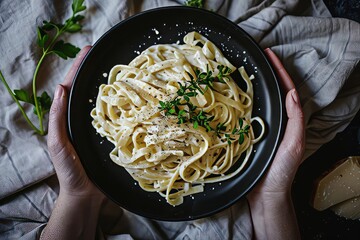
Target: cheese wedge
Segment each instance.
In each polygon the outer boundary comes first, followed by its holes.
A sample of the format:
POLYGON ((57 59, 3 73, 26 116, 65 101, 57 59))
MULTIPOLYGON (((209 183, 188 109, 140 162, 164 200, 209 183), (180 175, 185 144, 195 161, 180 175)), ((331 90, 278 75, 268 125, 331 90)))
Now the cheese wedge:
POLYGON ((344 217, 348 219, 357 220, 355 219, 360 219, 360 197, 357 197, 350 199, 335 205, 336 206, 332 206, 331 209, 334 213, 340 216, 344 217))
POLYGON ((312 203, 314 208, 321 211, 326 209, 337 204, 353 198, 360 196, 360 156, 352 156, 345 159, 338 165, 332 170, 320 178, 317 183, 316 188, 314 192, 313 199, 312 203))

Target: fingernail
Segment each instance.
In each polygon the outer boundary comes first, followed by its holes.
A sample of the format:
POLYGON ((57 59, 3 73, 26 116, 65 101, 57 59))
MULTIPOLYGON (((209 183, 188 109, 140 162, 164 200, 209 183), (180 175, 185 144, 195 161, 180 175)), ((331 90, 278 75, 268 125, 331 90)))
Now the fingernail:
POLYGON ((63 97, 64 95, 64 90, 62 85, 58 85, 56 88, 54 96, 54 99, 58 99, 63 97))
POLYGON ((297 104, 301 103, 300 102, 299 97, 297 93, 296 89, 293 89, 291 94, 294 102, 297 104))

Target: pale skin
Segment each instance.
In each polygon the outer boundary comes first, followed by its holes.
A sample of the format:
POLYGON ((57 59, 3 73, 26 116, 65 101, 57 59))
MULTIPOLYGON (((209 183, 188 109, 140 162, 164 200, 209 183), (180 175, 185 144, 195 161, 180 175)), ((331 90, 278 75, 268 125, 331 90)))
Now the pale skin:
POLYGON ((60 193, 48 223, 41 235, 40 239, 94 239, 95 237, 97 222, 102 202, 105 200, 105 196, 98 190, 88 178, 74 149, 67 135, 66 124, 66 116, 68 95, 72 81, 81 62, 90 48, 86 46, 79 54, 64 81, 62 85, 57 86, 52 106, 50 112, 49 123, 48 144, 50 155, 58 177, 60 186, 60 193))
MULTIPOLYGON (((57 86, 52 106, 50 112, 49 123, 48 146, 51 158, 55 168, 60 184, 60 193, 48 223, 41 235, 40 239, 94 239, 101 205, 104 201, 105 197, 88 178, 74 149, 67 135, 66 124, 66 116, 68 95, 72 81, 81 62, 91 47, 88 46, 82 49, 62 84, 57 86)), ((291 83, 289 87, 285 87, 286 94, 286 105, 288 120, 285 134, 274 160, 269 170, 262 180, 247 196, 254 225, 254 235, 256 239, 299 239, 300 237, 295 214, 290 195, 292 182, 297 169, 301 162, 304 146, 304 129, 303 116, 299 99, 295 89, 291 83)), ((280 73, 280 77, 283 82, 289 82, 290 78, 283 77, 280 73)))
POLYGON ((254 239, 300 239, 300 235, 291 196, 291 187, 297 170, 301 163, 303 158, 305 139, 303 114, 298 94, 290 77, 285 70, 279 60, 269 48, 264 51, 272 64, 279 77, 280 84, 286 95, 285 103, 288 120, 284 136, 275 156, 272 164, 267 173, 251 192, 247 196, 251 212, 254 229, 254 239))

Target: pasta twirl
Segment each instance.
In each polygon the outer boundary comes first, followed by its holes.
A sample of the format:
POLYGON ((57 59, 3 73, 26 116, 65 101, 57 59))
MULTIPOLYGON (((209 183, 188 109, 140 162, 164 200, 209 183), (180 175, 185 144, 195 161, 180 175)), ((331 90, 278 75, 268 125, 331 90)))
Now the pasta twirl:
POLYGON ((170 205, 180 205, 183 201, 183 197, 201 192, 205 183, 223 181, 239 174, 246 164, 252 151, 253 144, 260 140, 264 132, 264 124, 260 117, 252 117, 253 97, 252 76, 248 76, 243 67, 238 68, 246 86, 246 91, 239 88, 230 75, 236 69, 213 43, 197 32, 190 32, 184 38, 184 44, 162 44, 149 47, 127 65, 117 65, 112 68, 108 77, 108 83, 100 86, 95 108, 91 112, 93 126, 100 135, 107 138, 115 146, 110 155, 111 160, 126 169, 145 191, 157 192, 166 199, 170 205), (261 133, 256 138, 252 126, 252 121, 257 121, 262 127, 261 133), (228 171, 240 158, 242 162, 235 171, 228 171))

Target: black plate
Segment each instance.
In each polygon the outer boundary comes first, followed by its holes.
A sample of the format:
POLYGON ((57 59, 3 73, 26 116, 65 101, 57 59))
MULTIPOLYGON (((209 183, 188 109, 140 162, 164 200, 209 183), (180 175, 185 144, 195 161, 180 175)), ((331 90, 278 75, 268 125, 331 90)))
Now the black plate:
POLYGON ((246 194, 260 178, 273 158, 278 145, 283 126, 282 116, 283 112, 281 95, 276 78, 269 63, 266 59, 262 51, 252 38, 235 24, 223 17, 212 12, 200 9, 185 7, 167 7, 147 11, 122 21, 107 32, 97 41, 87 55, 78 71, 73 85, 69 102, 68 121, 70 135, 74 146, 90 179, 110 198, 121 206, 130 211, 146 217, 161 220, 175 221, 195 219, 211 215, 230 206, 246 194), (226 57, 237 67, 244 66, 249 74, 253 74, 256 78, 253 82, 255 94, 255 102, 253 114, 261 117, 266 124, 266 133, 262 141, 256 145, 250 163, 242 173, 230 180, 219 183, 205 185, 205 191, 190 197, 186 197, 182 205, 175 207, 171 206, 157 193, 150 193, 141 189, 124 169, 111 161, 108 154, 114 146, 97 134, 91 123, 90 113, 95 104, 99 85, 107 82, 102 73, 107 73, 115 64, 127 64, 143 50, 154 44, 182 42, 183 35, 191 31, 197 31, 204 35, 221 49, 226 57))

